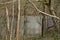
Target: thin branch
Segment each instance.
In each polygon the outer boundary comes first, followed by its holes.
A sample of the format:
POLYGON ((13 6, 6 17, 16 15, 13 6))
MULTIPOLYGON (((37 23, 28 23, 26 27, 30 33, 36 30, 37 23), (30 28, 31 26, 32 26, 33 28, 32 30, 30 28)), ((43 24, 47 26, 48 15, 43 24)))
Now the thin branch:
POLYGON ((7 2, 3 3, 0 3, 1 4, 6 4, 13 3, 13 1, 16 2, 18 0, 15 0, 7 2))
POLYGON ((9 17, 8 12, 8 8, 6 6, 6 10, 7 22, 7 27, 9 31, 9 17))
MULTIPOLYGON (((7 2, 3 3, 0 3, 1 4, 3 5, 4 3, 4 5, 12 3, 12 5, 14 1, 15 2, 18 0, 14 0, 12 1, 7 2)), ((1 7, 0 8, 1 9, 7 7, 5 6, 1 7)))
POLYGON ((45 15, 55 18, 60 20, 60 18, 54 15, 54 16, 44 12, 40 11, 32 1, 28 0, 35 8, 37 11, 45 15))

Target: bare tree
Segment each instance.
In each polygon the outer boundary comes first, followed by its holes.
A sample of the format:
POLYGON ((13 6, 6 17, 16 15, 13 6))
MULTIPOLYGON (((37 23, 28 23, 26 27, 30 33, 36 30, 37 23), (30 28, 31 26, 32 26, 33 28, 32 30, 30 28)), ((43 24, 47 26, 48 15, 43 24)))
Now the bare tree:
POLYGON ((24 31, 23 35, 26 35, 27 28, 26 21, 27 23, 27 18, 26 11, 27 5, 28 3, 26 1, 24 8, 24 31))
POLYGON ((10 29, 9 28, 9 17, 8 12, 8 8, 6 6, 6 12, 7 22, 6 33, 6 40, 8 40, 9 36, 10 29))
POLYGON ((13 33, 11 32, 13 32, 13 28, 14 20, 14 0, 13 0, 13 4, 12 11, 13 9, 12 16, 12 20, 11 24, 10 35, 10 40, 12 40, 13 33))
POLYGON ((56 16, 52 15, 49 14, 38 9, 35 4, 31 1, 29 0, 29 2, 33 5, 36 10, 42 14, 44 14, 44 15, 52 17, 57 19, 60 20, 60 18, 56 16))
MULTIPOLYGON (((48 9, 48 13, 44 12, 39 10, 34 3, 30 0, 29 1, 39 13, 44 14, 46 16, 52 17, 52 19, 54 23, 54 24, 56 28, 56 23, 54 19, 56 19, 60 20, 60 18, 56 16, 56 14, 51 12, 51 0, 49 0, 47 4, 49 5, 46 5, 48 9)), ((48 18, 44 18, 43 18, 43 22, 44 21, 44 19, 45 19, 46 21, 45 22, 42 23, 46 25, 42 25, 46 27, 47 27, 46 22, 47 24, 47 21, 46 19, 48 18)), ((44 5, 44 2, 43 3, 44 5)))
POLYGON ((18 16, 17 21, 16 32, 16 40, 19 40, 19 28, 20 16, 20 0, 16 0, 18 1, 18 16))
MULTIPOLYGON (((42 37, 44 32, 45 33, 46 32, 47 24, 47 15, 46 17, 43 13, 42 24, 42 37)), ((41 1, 43 2, 43 6, 42 4, 43 8, 42 11, 48 13, 48 9, 46 5, 44 5, 44 3, 46 0, 41 1), (47 11, 46 12, 46 10, 47 10, 47 11)))

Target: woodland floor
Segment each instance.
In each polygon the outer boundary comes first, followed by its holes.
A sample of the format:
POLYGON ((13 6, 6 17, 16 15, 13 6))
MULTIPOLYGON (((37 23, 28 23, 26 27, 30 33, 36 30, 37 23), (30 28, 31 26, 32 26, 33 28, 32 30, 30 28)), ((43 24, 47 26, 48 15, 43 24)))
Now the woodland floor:
POLYGON ((21 37, 21 40, 60 40, 60 34, 54 31, 55 30, 49 30, 51 31, 47 31, 44 35, 43 37, 42 37, 38 35, 34 35, 33 37, 28 37, 30 36, 26 37, 21 37))

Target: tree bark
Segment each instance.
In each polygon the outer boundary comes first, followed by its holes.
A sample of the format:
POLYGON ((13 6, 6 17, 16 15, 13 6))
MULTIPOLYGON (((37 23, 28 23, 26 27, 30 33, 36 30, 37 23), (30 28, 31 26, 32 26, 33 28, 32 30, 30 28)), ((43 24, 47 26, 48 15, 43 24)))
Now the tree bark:
POLYGON ((16 40, 19 40, 19 33, 20 29, 19 31, 20 25, 19 26, 20 20, 20 0, 16 0, 18 1, 18 15, 17 19, 16 30, 16 40))
POLYGON ((10 40, 10 39, 9 36, 10 38, 10 34, 9 23, 9 17, 8 12, 8 8, 6 6, 6 12, 7 22, 6 33, 6 40, 10 40))
POLYGON ((12 20, 11 24, 10 35, 10 40, 12 40, 13 33, 13 29, 14 19, 14 0, 13 0, 13 4, 12 11, 13 9, 12 16, 12 20))
MULTIPOLYGON (((54 11, 54 0, 50 0, 49 4, 51 5, 48 6, 49 10, 49 14, 56 16, 55 12, 54 11)), ((54 18, 52 18, 52 20, 54 24, 53 26, 54 26, 56 32, 57 26, 56 19, 54 18)))
POLYGON ((27 21, 27 16, 25 10, 26 12, 26 5, 25 3, 24 10, 24 31, 23 35, 26 35, 27 27, 26 23, 27 21))
MULTIPOLYGON (((43 35, 46 31, 47 25, 47 16, 43 14, 42 25, 42 37, 43 35)), ((47 9, 47 8, 44 4, 44 2, 47 0, 43 0, 43 7, 42 11, 45 12, 48 12, 46 11, 47 9)))

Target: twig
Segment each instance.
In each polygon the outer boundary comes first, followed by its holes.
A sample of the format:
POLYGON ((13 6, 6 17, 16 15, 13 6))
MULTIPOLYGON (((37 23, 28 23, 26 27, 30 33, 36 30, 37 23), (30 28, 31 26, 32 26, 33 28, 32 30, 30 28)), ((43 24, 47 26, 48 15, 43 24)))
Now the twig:
POLYGON ((48 16, 53 17, 60 20, 60 18, 54 15, 54 16, 44 12, 40 11, 32 1, 28 0, 35 8, 37 11, 43 14, 48 16))

